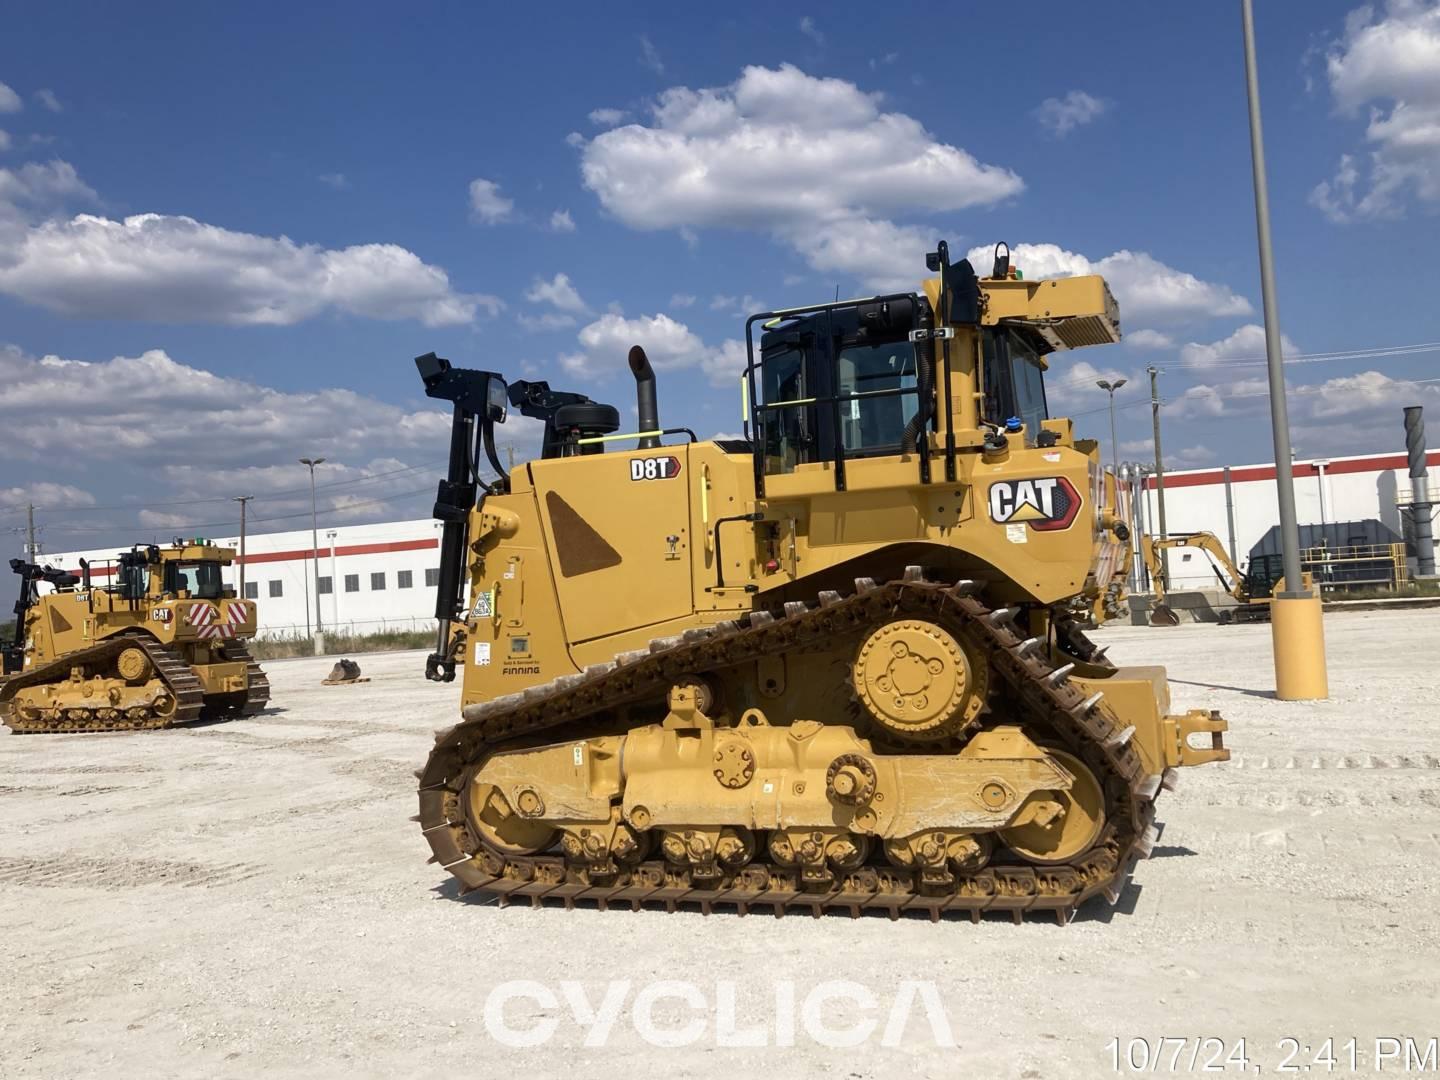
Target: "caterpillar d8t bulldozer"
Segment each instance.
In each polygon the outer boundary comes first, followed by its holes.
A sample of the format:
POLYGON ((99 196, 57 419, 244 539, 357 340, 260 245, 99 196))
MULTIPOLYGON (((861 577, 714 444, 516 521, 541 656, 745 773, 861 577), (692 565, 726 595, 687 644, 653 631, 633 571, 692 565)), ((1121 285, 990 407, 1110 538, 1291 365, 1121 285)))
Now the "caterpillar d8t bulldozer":
POLYGON ((201 541, 177 540, 172 547, 141 546, 118 555, 114 580, 104 585, 93 584, 96 569, 82 561, 80 575, 19 560, 10 561, 22 581, 14 639, 3 649, 5 674, 0 677, 0 719, 16 733, 131 730, 169 727, 201 719, 256 715, 269 699, 269 682, 242 642, 256 630, 256 606, 222 584, 222 567, 233 562, 234 551, 201 541), (42 596, 38 587, 42 582, 52 587, 42 596))
POLYGON ((1115 668, 1081 631, 1094 615, 1118 612, 1128 533, 1094 443, 1047 413, 1043 373, 1061 350, 1119 341, 1118 308, 1102 278, 1024 281, 1000 251, 986 279, 939 245, 921 291, 756 314, 746 322, 745 438, 699 442, 687 429, 662 427, 649 361, 632 348, 641 432, 621 436, 615 407, 423 355, 416 360, 429 396, 454 403, 449 477, 441 483, 435 515, 444 522, 434 680, 463 674, 462 721, 441 733, 419 777, 419 823, 437 861, 464 886, 510 899, 746 910, 971 912, 1049 912, 1062 921, 1093 896, 1114 899, 1154 842, 1153 803, 1180 767, 1225 760, 1223 719, 1203 710, 1172 715, 1163 668, 1115 668), (512 407, 544 422, 543 455, 506 474, 495 454, 495 427, 512 407))

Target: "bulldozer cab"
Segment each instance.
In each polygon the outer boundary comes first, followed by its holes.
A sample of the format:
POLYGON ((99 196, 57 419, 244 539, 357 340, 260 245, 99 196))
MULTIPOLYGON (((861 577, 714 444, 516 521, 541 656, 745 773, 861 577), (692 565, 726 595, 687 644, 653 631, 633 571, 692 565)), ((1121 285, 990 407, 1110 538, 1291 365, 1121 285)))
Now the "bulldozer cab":
POLYGON ((930 321, 928 301, 912 295, 778 317, 763 332, 757 370, 760 395, 753 413, 764 474, 792 473, 797 465, 844 458, 900 454, 908 423, 919 414, 919 360, 909 332, 930 321))

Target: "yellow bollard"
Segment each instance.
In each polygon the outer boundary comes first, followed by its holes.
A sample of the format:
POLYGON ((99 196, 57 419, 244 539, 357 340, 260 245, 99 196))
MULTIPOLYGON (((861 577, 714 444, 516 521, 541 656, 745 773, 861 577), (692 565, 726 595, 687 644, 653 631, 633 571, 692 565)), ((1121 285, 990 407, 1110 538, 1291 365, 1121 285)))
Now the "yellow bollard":
POLYGON ((1328 698, 1328 682, 1324 642, 1322 604, 1318 590, 1298 594, 1282 592, 1283 584, 1278 586, 1270 603, 1273 647, 1276 683, 1276 697, 1281 700, 1315 700, 1328 698))

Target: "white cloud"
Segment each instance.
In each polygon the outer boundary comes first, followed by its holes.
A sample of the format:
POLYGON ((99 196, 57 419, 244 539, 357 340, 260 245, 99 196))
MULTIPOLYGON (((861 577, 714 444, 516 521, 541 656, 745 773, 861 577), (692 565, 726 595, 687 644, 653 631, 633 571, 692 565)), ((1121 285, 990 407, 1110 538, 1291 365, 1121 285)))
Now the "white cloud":
POLYGON ((510 219, 514 209, 514 200, 501 195, 499 185, 495 182, 481 177, 470 181, 469 194, 472 218, 487 225, 500 223, 510 219))
POLYGON ((448 412, 437 407, 413 411, 341 388, 294 393, 220 375, 172 359, 163 349, 99 362, 28 356, 13 347, 0 347, 0 419, 10 451, 31 458, 85 460, 134 466, 183 462, 195 467, 232 466, 238 456, 261 465, 281 464, 299 456, 318 455, 336 459, 359 453, 370 455, 389 449, 421 449, 435 457, 442 456, 450 425, 448 412), (30 422, 43 413, 45 424, 30 422))
MULTIPOLYGON (((1218 456, 1214 450, 1205 445, 1193 445, 1178 449, 1167 449, 1165 453, 1165 468, 1170 469, 1181 469, 1201 467, 1215 460, 1218 456)), ((1120 440, 1120 455, 1138 457, 1142 462, 1149 463, 1154 461, 1154 447, 1152 439, 1138 439, 1134 440, 1120 440)))
POLYGON ((97 499, 88 492, 71 485, 49 481, 39 481, 0 489, 0 506, 11 507, 22 507, 28 505, 46 509, 95 506, 97 499))
POLYGON ((670 299, 670 306, 673 308, 687 308, 694 305, 697 299, 696 295, 676 293, 670 299))
POLYGON ((798 25, 800 32, 818 46, 825 46, 825 35, 818 28, 812 16, 807 15, 802 17, 798 25))
MULTIPOLYGON (((1287 401, 1294 439, 1303 444, 1306 455, 1353 453, 1357 445, 1373 444, 1375 430, 1397 430, 1403 406, 1420 405, 1440 410, 1440 383, 1396 378, 1371 370, 1303 385, 1287 380, 1287 401)), ((1165 406, 1164 412, 1184 419, 1263 417, 1269 410, 1268 381, 1262 375, 1225 382, 1193 386, 1165 406)))
POLYGON ((894 64, 899 58, 900 54, 896 51, 891 51, 879 57, 873 57, 869 59, 868 64, 871 70, 877 70, 882 66, 888 66, 894 64))
POLYGON ((1044 100, 1032 113, 1038 122, 1055 137, 1063 137, 1076 128, 1092 122, 1109 110, 1110 103, 1079 90, 1072 90, 1062 98, 1051 97, 1044 100))
POLYGON ((747 356, 744 341, 737 339, 727 339, 718 347, 707 352, 700 361, 700 366, 711 385, 729 387, 733 388, 746 368, 747 356))
POLYGON ((577 321, 574 316, 557 312, 545 312, 538 315, 533 315, 523 312, 517 312, 515 316, 516 322, 524 329, 540 332, 551 332, 569 328, 575 326, 577 321))
MULTIPOLYGON (((1051 244, 1020 244, 1011 246, 1012 264, 1020 268, 1028 279, 1101 273, 1107 279, 1119 304, 1122 323, 1128 320, 1150 323, 1177 323, 1213 318, 1244 316, 1253 312, 1252 304, 1225 285, 1203 281, 1190 273, 1174 269, 1145 253, 1122 250, 1096 260, 1051 244)), ((979 273, 988 273, 993 255, 993 244, 972 248, 967 255, 979 273)))
POLYGON ((625 121, 629 115, 626 110, 614 108, 598 108, 589 112, 588 117, 591 123, 598 127, 613 127, 625 121))
POLYGON ((1130 332, 1124 335, 1124 340, 1129 344, 1138 348, 1151 349, 1169 349, 1174 347, 1174 340, 1170 335, 1148 328, 1130 332))
POLYGON ((549 221, 549 227, 552 232, 561 233, 572 233, 576 231, 576 226, 570 213, 567 209, 557 209, 552 214, 549 221))
POLYGON ((21 111, 23 107, 23 103, 19 95, 5 83, 0 82, 0 113, 15 113, 21 111))
POLYGON ((533 303, 547 303, 563 311, 581 313, 588 311, 587 306, 565 272, 557 272, 551 280, 536 278, 524 297, 533 303))
MULTIPOLYGON (((505 305, 492 295, 455 293, 445 272, 395 244, 367 244, 335 249, 224 229, 185 217, 143 213, 117 221, 83 213, 68 221, 49 221, 28 230, 12 248, 0 248, 0 291, 68 316, 121 318, 139 321, 216 323, 238 325, 289 325, 330 310, 377 319, 417 319, 429 327, 471 323, 481 307, 493 314, 505 305)), ((80 185, 72 170, 69 176, 47 176, 62 187, 80 185)), ((0 169, 0 202, 13 175, 0 169)))
POLYGON ((561 355, 560 364, 570 373, 584 378, 603 379, 625 370, 625 359, 631 346, 641 345, 657 371, 698 367, 714 385, 728 385, 744 368, 744 343, 737 340, 727 340, 715 347, 709 346, 685 324, 663 314, 628 318, 608 312, 581 329, 577 337, 582 351, 561 355))
POLYGON ((830 274, 847 275, 878 291, 913 289, 928 274, 923 256, 935 246, 936 232, 926 227, 896 224, 884 219, 848 218, 829 223, 822 229, 806 231, 798 229, 788 232, 792 242, 815 270, 830 274))
POLYGON ((909 115, 882 111, 880 97, 842 79, 813 77, 789 64, 773 69, 751 65, 729 86, 696 90, 684 86, 666 89, 651 108, 649 124, 634 123, 602 133, 582 145, 582 177, 607 211, 629 227, 645 230, 720 228, 765 231, 805 256, 815 269, 855 274, 871 285, 895 282, 898 261, 888 245, 904 239, 913 257, 906 261, 905 280, 912 283, 923 275, 924 229, 886 221, 886 214, 913 215, 991 205, 1020 193, 1024 183, 1010 169, 981 163, 964 150, 936 139, 909 115))
POLYGON ((95 203, 99 201, 97 193, 81 180, 76 170, 70 163, 58 159, 45 163, 29 162, 15 169, 0 168, 0 212, 5 208, 25 208, 31 211, 45 210, 66 202, 95 203))
POLYGON ((665 67, 657 50, 647 35, 641 35, 638 40, 641 47, 641 53, 638 59, 640 64, 658 75, 664 75, 665 67))
MULTIPOLYGON (((1180 347, 1179 360, 1187 366, 1204 367, 1220 364, 1227 361, 1243 360, 1259 362, 1266 358, 1265 328, 1256 324, 1247 324, 1239 328, 1226 338, 1206 344, 1192 342, 1180 347)), ((1282 333, 1281 340, 1282 355, 1292 355, 1299 351, 1298 347, 1282 333)))
POLYGON ((1365 140, 1372 147, 1365 172, 1353 154, 1342 155, 1332 178, 1315 186, 1309 201, 1335 223, 1401 217, 1410 195, 1433 208, 1440 204, 1440 5, 1430 0, 1389 0, 1381 15, 1372 4, 1356 9, 1346 19, 1343 34, 1329 47, 1325 70, 1337 109, 1352 115, 1369 106, 1365 140))
POLYGON ((44 108, 53 113, 59 113, 63 111, 63 106, 53 91, 47 88, 42 88, 34 92, 33 96, 44 108))
POLYGON ((582 329, 578 336, 580 343, 595 363, 602 365, 614 365, 619 371, 631 346, 642 345, 656 370, 663 370, 697 365, 705 351, 704 343, 688 327, 664 314, 629 319, 613 314, 605 314, 582 329))
POLYGON ((768 310, 768 305, 762 300, 748 294, 739 297, 721 294, 713 296, 709 306, 712 311, 728 311, 746 314, 768 310))
POLYGON ((344 173, 335 172, 317 175, 317 180, 321 183, 337 191, 350 189, 351 185, 344 173))

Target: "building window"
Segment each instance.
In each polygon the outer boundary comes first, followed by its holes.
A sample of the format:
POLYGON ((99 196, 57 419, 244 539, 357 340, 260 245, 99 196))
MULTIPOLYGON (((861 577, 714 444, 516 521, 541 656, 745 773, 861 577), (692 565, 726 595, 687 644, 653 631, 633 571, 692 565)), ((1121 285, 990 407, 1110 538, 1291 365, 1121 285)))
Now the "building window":
POLYGON ((408 589, 413 587, 413 572, 408 570, 397 571, 397 589, 408 589))
POLYGON ((283 594, 283 581, 279 580, 272 580, 268 582, 268 595, 272 598, 280 598, 283 594))
POLYGON ((344 576, 344 584, 345 592, 352 593, 359 591, 359 574, 348 574, 344 576))
POLYGON ((258 582, 248 581, 244 585, 244 595, 245 599, 253 600, 258 599, 259 593, 259 586, 258 582))
POLYGON ((328 576, 322 576, 317 579, 317 587, 319 595, 327 595, 332 593, 333 589, 332 577, 328 576))
POLYGON ((439 579, 439 568, 427 568, 425 571, 425 583, 426 587, 438 587, 439 579))
POLYGON ((372 591, 383 591, 386 587, 386 577, 384 572, 377 572, 370 575, 371 585, 372 591))

